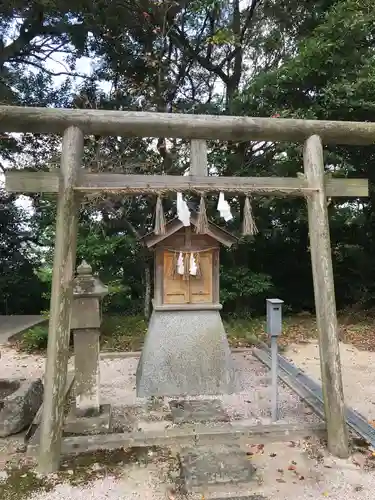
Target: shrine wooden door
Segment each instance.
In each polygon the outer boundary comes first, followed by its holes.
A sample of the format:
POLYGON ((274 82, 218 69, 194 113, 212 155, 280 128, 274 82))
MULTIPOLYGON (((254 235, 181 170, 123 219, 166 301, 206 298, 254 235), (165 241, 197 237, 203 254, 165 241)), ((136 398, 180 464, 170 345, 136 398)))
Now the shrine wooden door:
POLYGON ((212 288, 212 272, 213 268, 212 263, 212 254, 211 250, 206 252, 201 252, 199 255, 199 263, 201 272, 201 276, 190 276, 189 283, 190 284, 189 291, 189 303, 195 304, 200 303, 213 303, 212 288))
POLYGON ((213 268, 212 251, 202 252, 199 255, 199 263, 201 272, 200 276, 194 276, 188 275, 186 280, 181 276, 176 274, 173 276, 172 270, 175 263, 175 256, 173 252, 166 251, 164 254, 163 292, 163 304, 186 304, 213 303, 213 297, 212 286, 213 278, 212 274, 213 268))
POLYGON ((164 262, 163 285, 163 303, 168 304, 183 304, 189 302, 189 284, 188 280, 184 280, 183 276, 175 274, 174 276, 172 271, 175 264, 175 253, 166 251, 164 253, 164 262))

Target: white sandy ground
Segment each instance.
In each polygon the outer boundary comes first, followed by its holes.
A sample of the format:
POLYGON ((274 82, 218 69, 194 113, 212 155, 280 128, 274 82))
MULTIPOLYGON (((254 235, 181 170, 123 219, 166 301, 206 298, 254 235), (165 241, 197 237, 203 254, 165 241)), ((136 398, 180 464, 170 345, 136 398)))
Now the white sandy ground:
MULTIPOLYGON (((231 420, 246 420, 246 425, 271 424, 270 411, 270 396, 271 396, 269 371, 264 365, 250 354, 237 353, 233 355, 239 382, 239 390, 236 394, 219 396, 195 396, 189 399, 217 399, 221 401, 223 407, 231 420)), ((135 390, 136 381, 135 376, 138 359, 133 358, 125 359, 107 359, 101 360, 101 396, 103 403, 109 403, 113 406, 136 405, 146 401, 136 397, 135 390)), ((319 422, 319 420, 301 400, 285 386, 281 383, 279 393, 280 423, 290 423, 319 422)), ((165 398, 165 404, 170 400, 176 398, 165 398)))
MULTIPOLYGON (((328 498, 335 500, 373 500, 375 496, 375 472, 363 470, 363 455, 356 455, 348 460, 335 460, 324 450, 317 446, 313 456, 319 455, 319 459, 309 457, 303 442, 293 446, 283 443, 273 443, 265 446, 262 455, 256 450, 250 460, 258 467, 259 482, 249 494, 264 494, 268 500, 294 499, 298 500, 328 498), (293 463, 291 470, 287 468, 293 463)), ((27 500, 82 500, 127 500, 138 499, 151 500, 188 498, 170 493, 167 473, 168 463, 151 465, 147 467, 124 465, 119 476, 104 476, 84 486, 72 486, 67 483, 59 484, 49 493, 35 493, 27 500)), ((249 423, 269 423, 268 407, 269 391, 267 386, 269 377, 266 369, 249 355, 236 354, 235 358, 241 374, 242 388, 238 395, 220 397, 224 407, 233 419, 245 419, 249 423)), ((375 394, 373 390, 375 379, 374 361, 375 353, 361 352, 351 346, 341 345, 346 403, 370 419, 375 418, 375 394)), ((101 360, 102 401, 123 406, 138 403, 134 393, 137 358, 101 360)), ((0 377, 21 377, 40 376, 44 369, 44 357, 21 355, 1 346, 0 377)), ((287 351, 286 356, 310 375, 319 380, 319 358, 317 345, 313 344, 293 346, 287 351)), ((293 395, 286 388, 281 387, 281 418, 286 421, 315 421, 316 417, 293 395)), ((202 500, 202 494, 188 497, 192 500, 202 500)), ((0 475, 0 481, 5 479, 4 470, 0 475)), ((232 495, 241 493, 233 490, 232 495)))
MULTIPOLYGON (((375 353, 366 351, 359 350, 353 346, 340 343, 340 354, 342 366, 342 374, 346 404, 364 415, 369 420, 375 420, 375 353)), ((317 381, 321 382, 320 373, 320 368, 319 347, 317 342, 312 342, 307 344, 290 346, 284 356, 301 369, 308 375, 317 381)))
POLYGON ((0 351, 1 356, 0 361, 0 378, 29 378, 40 377, 43 375, 45 363, 45 359, 43 356, 22 354, 18 353, 9 347, 1 346, 0 351))

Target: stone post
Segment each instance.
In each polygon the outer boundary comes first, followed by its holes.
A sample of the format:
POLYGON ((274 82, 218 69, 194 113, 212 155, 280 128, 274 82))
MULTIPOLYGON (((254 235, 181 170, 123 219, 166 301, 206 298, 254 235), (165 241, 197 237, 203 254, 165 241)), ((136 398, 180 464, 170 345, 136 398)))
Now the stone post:
POLYGON ((75 385, 76 405, 75 410, 76 416, 94 416, 100 414, 100 405, 99 394, 100 386, 99 367, 100 345, 101 307, 101 300, 108 292, 107 287, 102 284, 100 280, 92 275, 92 268, 84 260, 77 270, 77 275, 73 283, 73 305, 71 326, 74 336, 75 370, 75 385))

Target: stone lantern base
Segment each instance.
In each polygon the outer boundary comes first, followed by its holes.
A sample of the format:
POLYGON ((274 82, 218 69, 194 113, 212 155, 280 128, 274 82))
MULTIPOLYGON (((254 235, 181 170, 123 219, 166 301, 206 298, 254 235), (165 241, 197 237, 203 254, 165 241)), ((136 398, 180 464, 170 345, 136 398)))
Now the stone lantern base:
POLYGON ((136 385, 138 397, 229 394, 236 391, 235 375, 231 353, 219 310, 210 310, 176 310, 172 311, 154 310, 151 317, 147 334, 137 370, 136 385))

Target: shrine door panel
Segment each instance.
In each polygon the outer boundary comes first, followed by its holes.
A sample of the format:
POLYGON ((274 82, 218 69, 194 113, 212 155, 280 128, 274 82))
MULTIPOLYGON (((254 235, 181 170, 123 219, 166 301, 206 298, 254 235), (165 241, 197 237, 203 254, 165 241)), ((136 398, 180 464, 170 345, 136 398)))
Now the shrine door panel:
POLYGON ((170 252, 164 252, 164 263, 163 286, 163 303, 168 304, 181 304, 188 303, 189 299, 189 280, 184 280, 182 276, 175 274, 173 277, 173 267, 175 263, 175 258, 174 253, 170 252))
POLYGON ((190 276, 189 298, 189 302, 194 304, 199 303, 212 303, 213 301, 212 281, 213 275, 213 267, 212 252, 208 251, 209 252, 201 252, 199 255, 199 261, 200 265, 201 275, 196 277, 194 276, 190 276))

